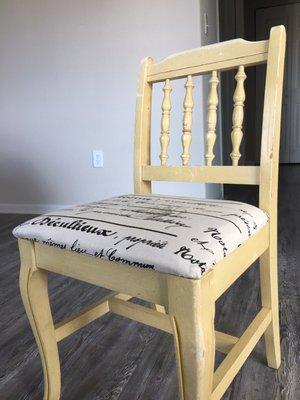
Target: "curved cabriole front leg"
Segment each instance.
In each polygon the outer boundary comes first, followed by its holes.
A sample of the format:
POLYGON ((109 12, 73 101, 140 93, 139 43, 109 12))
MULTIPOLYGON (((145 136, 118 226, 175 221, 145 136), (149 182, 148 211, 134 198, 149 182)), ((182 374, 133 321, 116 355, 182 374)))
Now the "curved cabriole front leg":
POLYGON ((34 245, 31 241, 25 240, 19 240, 19 246, 21 258, 20 283, 20 288, 22 300, 33 332, 38 346, 43 368, 44 376, 44 400, 60 400, 61 383, 60 366, 58 350, 48 293, 48 272, 37 268, 35 262, 34 245))

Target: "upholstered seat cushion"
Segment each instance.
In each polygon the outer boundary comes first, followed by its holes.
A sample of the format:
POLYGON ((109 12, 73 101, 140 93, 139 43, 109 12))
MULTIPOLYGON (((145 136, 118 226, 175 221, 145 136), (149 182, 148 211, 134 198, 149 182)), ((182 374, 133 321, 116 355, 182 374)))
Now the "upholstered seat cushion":
POLYGON ((199 278, 219 261, 238 247, 267 223, 269 217, 257 207, 240 202, 151 195, 124 195, 97 202, 76 206, 71 208, 49 213, 30 220, 16 227, 13 232, 16 237, 33 240, 40 243, 123 264, 134 267, 149 268, 166 273, 192 278, 199 278))

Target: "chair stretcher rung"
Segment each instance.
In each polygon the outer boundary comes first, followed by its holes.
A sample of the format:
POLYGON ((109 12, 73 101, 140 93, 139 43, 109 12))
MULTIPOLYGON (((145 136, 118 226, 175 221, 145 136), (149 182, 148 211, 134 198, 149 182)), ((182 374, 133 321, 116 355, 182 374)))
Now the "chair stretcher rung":
POLYGON ((239 338, 222 332, 216 331, 215 332, 216 350, 222 353, 227 354, 230 352, 234 345, 238 342, 239 338))
POLYGON ((55 325, 55 333, 57 342, 58 342, 90 323, 104 315, 109 311, 109 307, 108 300, 112 298, 118 298, 124 300, 129 300, 132 296, 124 294, 114 292, 106 296, 97 302, 85 308, 79 312, 67 318, 61 322, 55 325))
POLYGON ((109 310, 114 313, 121 316, 129 318, 141 323, 148 325, 164 331, 173 334, 173 330, 170 319, 169 315, 159 312, 153 309, 142 306, 132 303, 127 302, 123 300, 115 298, 113 298, 108 301, 109 305, 109 310))
MULTIPOLYGON (((104 315, 110 311, 118 315, 132 319, 136 321, 162 330, 168 333, 174 334, 173 317, 153 309, 128 302, 133 297, 128 295, 114 292, 95 303, 82 310, 76 314, 55 325, 56 340, 58 342, 85 326, 104 315)), ((216 350, 226 354, 230 351, 237 342, 239 338, 220 332, 216 331, 216 350)))
POLYGON ((219 367, 217 369, 214 375, 213 391, 212 396, 212 400, 219 400, 224 393, 240 369, 271 322, 271 310, 263 307, 241 337, 233 347, 219 367))
POLYGON ((116 294, 112 294, 107 296, 99 301, 86 308, 82 310, 77 314, 73 315, 61 322, 55 325, 55 333, 57 342, 58 342, 65 338, 76 331, 88 324, 92 322, 101 316, 105 315, 109 310, 108 303, 108 299, 116 294))

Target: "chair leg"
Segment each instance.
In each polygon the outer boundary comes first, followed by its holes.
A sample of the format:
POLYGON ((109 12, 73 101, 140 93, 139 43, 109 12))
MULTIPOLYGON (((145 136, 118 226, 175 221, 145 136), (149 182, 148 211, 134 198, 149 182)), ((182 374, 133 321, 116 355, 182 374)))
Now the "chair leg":
POLYGON ((48 295, 48 273, 43 270, 37 269, 35 265, 34 252, 34 247, 32 243, 28 241, 19 241, 20 252, 21 256, 20 285, 20 289, 22 298, 27 315, 38 346, 42 363, 44 375, 44 400, 59 400, 61 387, 60 364, 57 344, 48 295))
POLYGON ((262 306, 265 307, 270 308, 272 313, 272 320, 264 335, 265 337, 266 351, 267 361, 269 366, 275 369, 279 368, 281 361, 280 338, 279 316, 278 293, 278 282, 277 259, 277 246, 274 244, 275 240, 271 238, 271 243, 269 248, 260 258, 260 280, 261 290, 262 306))
POLYGON ((168 277, 169 314, 173 317, 176 325, 178 343, 177 360, 178 371, 180 375, 179 380, 182 384, 180 390, 182 399, 187 400, 211 400, 212 390, 215 353, 215 337, 214 324, 215 304, 212 294, 212 288, 210 274, 208 274, 201 279, 197 280, 193 280, 176 277, 168 277))

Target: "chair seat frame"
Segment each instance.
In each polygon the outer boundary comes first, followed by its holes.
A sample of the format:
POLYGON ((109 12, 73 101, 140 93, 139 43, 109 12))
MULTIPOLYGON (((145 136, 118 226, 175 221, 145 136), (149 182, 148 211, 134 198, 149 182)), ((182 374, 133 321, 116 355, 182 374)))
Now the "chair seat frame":
POLYGON ((218 47, 224 46, 223 58, 213 60, 196 68, 193 62, 189 67, 189 57, 195 56, 191 53, 176 56, 176 70, 171 68, 173 62, 170 58, 149 68, 152 62, 148 57, 143 63, 137 103, 136 129, 140 133, 136 136, 135 149, 135 193, 151 193, 151 180, 167 180, 221 182, 234 183, 258 184, 260 188, 260 207, 269 214, 270 220, 266 225, 199 279, 190 279, 149 270, 135 268, 22 239, 18 240, 21 258, 20 288, 23 301, 40 353, 44 375, 44 400, 59 400, 61 391, 60 363, 57 344, 67 336, 110 311, 156 328, 173 335, 175 348, 180 395, 181 400, 215 400, 220 399, 261 337, 265 336, 268 366, 278 368, 280 364, 280 351, 277 276, 277 214, 277 186, 280 118, 285 40, 285 27, 277 27, 272 29, 269 41, 253 43, 249 51, 243 54, 243 64, 250 65, 268 61, 267 69, 261 163, 259 167, 154 167, 150 165, 149 106, 151 95, 151 83, 168 78, 176 78, 192 72, 201 73, 207 70, 224 69, 237 65, 240 46, 249 49, 248 42, 242 41, 233 46, 227 43, 210 46, 209 50, 219 54, 218 47), (241 338, 214 331, 215 302, 259 257, 260 263, 260 276, 262 307, 241 338), (47 278, 48 272, 52 272, 110 289, 112 293, 94 304, 54 326, 49 300, 47 278), (220 365, 214 372, 215 350, 228 354, 220 365), (129 301, 133 296, 154 304, 152 308, 138 305, 129 301), (224 60, 227 49, 230 55, 224 60))

